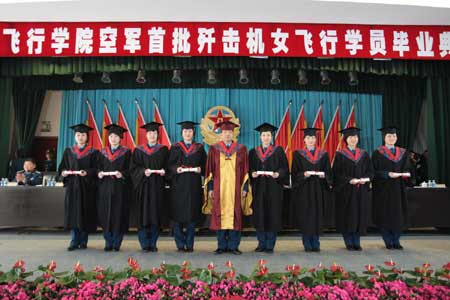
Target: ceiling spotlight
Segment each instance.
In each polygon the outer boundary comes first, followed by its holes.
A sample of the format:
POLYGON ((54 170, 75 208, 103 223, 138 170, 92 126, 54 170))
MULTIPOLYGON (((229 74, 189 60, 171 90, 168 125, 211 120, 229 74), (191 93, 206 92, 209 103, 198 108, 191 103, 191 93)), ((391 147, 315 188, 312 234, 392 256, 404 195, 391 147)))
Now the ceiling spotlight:
POLYGON ((146 83, 145 70, 141 69, 139 69, 138 72, 136 79, 136 82, 140 84, 144 84, 146 83))
POLYGON ((75 73, 73 78, 73 82, 74 82, 78 84, 79 84, 83 83, 82 74, 83 73, 75 73))
POLYGON ((321 83, 321 85, 329 85, 331 82, 331 80, 327 71, 320 71, 321 83))
POLYGON ((270 81, 272 85, 276 85, 280 84, 281 80, 280 82, 280 74, 278 70, 274 69, 271 72, 271 79, 270 81))
POLYGON ((217 83, 216 72, 214 69, 209 69, 208 72, 208 76, 207 83, 211 85, 213 85, 217 83))
POLYGON ((240 84, 245 85, 249 83, 248 73, 246 69, 240 69, 239 74, 239 82, 240 84))
POLYGON ((110 84, 111 82, 110 73, 108 72, 103 72, 102 74, 101 81, 106 84, 110 84))
POLYGON ((176 69, 174 70, 173 71, 173 76, 171 80, 174 84, 180 84, 182 83, 181 74, 182 73, 181 70, 176 69))
POLYGON ((298 77, 299 77, 298 81, 299 85, 306 85, 308 82, 307 74, 305 70, 301 69, 298 72, 298 77))
POLYGON ((350 71, 348 75, 349 77, 349 84, 350 86, 354 86, 358 85, 359 81, 358 79, 357 72, 351 71, 350 71))

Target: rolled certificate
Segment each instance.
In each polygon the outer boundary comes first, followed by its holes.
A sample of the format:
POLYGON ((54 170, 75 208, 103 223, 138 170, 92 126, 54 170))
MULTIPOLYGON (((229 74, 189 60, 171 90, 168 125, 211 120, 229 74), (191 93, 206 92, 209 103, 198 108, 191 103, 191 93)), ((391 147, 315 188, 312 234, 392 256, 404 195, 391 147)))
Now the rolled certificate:
POLYGON ((370 182, 370 178, 361 178, 360 180, 359 178, 359 183, 363 184, 369 182, 370 182))
POLYGON ((256 171, 257 175, 260 176, 273 176, 274 172, 272 171, 256 171))
POLYGON ((110 172, 103 172, 103 175, 106 176, 114 176, 118 175, 119 172, 117 171, 114 171, 110 172))
POLYGON ((181 173, 188 172, 197 172, 197 168, 195 167, 182 167, 181 169, 181 173))
POLYGON ((160 174, 160 175, 165 171, 163 169, 157 170, 148 169, 150 170, 150 173, 160 174))
POLYGON ((411 177, 411 174, 408 172, 404 172, 406 173, 397 173, 402 177, 411 177))
POLYGON ((66 174, 71 175, 81 175, 81 171, 70 170, 66 170, 66 174))

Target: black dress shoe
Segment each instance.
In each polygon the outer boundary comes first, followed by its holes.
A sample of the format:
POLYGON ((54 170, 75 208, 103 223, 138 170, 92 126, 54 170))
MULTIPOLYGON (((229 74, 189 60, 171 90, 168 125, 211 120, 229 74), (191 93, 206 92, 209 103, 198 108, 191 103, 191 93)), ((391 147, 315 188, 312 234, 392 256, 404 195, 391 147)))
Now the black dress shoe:
POLYGON ((142 251, 146 253, 150 252, 150 247, 145 247, 141 250, 144 250, 142 251))
POLYGON ((320 248, 313 248, 312 251, 315 252, 320 252, 320 248))
POLYGON ((120 251, 120 247, 114 247, 113 250, 115 252, 119 252, 120 251))
POLYGON ((352 248, 356 251, 362 251, 363 250, 361 246, 355 246, 352 248))
POLYGON ((397 245, 392 246, 395 248, 393 249, 399 250, 403 250, 404 249, 402 245, 399 244, 397 245))
POLYGON ((238 249, 234 249, 236 250, 230 250, 231 253, 235 255, 240 255, 243 253, 238 249))
POLYGON ((76 246, 69 246, 67 249, 67 251, 73 251, 79 248, 76 246))
POLYGON ((394 248, 394 246, 392 245, 386 245, 386 248, 390 250, 393 250, 394 248))
POLYGON ((227 251, 219 248, 215 250, 214 253, 217 254, 222 254, 227 251))
POLYGON ((191 253, 195 250, 192 248, 186 248, 185 252, 190 253, 191 253))
POLYGON ((350 251, 354 251, 355 250, 354 246, 352 246, 348 245, 347 247, 346 245, 346 249, 350 251))
POLYGON ((156 247, 150 247, 150 252, 158 252, 158 248, 156 247))
POLYGON ((274 252, 274 250, 272 249, 266 249, 264 252, 268 254, 273 254, 274 252))
POLYGON ((80 249, 84 250, 87 249, 87 245, 83 244, 84 245, 80 245, 79 248, 80 249))
POLYGON ((177 248, 177 252, 186 252, 186 249, 184 248, 177 248))
POLYGON ((305 248, 304 251, 307 252, 312 252, 312 249, 308 248, 305 248))
POLYGON ((263 248, 258 246, 254 251, 257 252, 263 252, 266 250, 263 248))
POLYGON ((112 251, 112 247, 108 246, 106 247, 104 247, 104 251, 107 252, 108 252, 112 251))

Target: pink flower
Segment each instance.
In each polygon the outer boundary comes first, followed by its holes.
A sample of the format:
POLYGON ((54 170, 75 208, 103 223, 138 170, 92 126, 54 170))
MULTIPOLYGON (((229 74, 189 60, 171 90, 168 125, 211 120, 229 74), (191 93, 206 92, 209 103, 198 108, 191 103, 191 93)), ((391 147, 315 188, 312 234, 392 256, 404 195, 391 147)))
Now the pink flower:
POLYGON ((48 270, 52 272, 54 272, 56 268, 56 262, 52 260, 48 266, 47 267, 48 270))
POLYGON ((232 265, 231 261, 227 261, 225 264, 226 267, 231 268, 233 267, 233 263, 232 265))
POLYGON ((392 258, 390 261, 386 261, 384 264, 387 266, 391 266, 391 267, 396 265, 392 260, 392 258))
POLYGON ((83 272, 83 268, 79 261, 75 264, 74 269, 74 273, 79 273, 83 272))

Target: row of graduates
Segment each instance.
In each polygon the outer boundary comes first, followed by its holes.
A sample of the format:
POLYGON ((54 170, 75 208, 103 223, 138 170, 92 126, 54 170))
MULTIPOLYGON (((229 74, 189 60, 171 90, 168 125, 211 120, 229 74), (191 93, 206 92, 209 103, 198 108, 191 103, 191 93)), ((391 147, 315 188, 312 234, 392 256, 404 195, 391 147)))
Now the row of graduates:
POLYGON ((380 229, 387 249, 401 249, 400 234, 405 225, 407 213, 406 186, 411 180, 400 175, 410 171, 408 156, 404 149, 396 146, 398 128, 392 127, 381 128, 384 145, 375 150, 371 158, 367 152, 357 147, 360 129, 354 127, 341 130, 346 147, 336 153, 335 161, 332 169, 326 152, 316 146, 316 128, 304 128, 305 148, 294 152, 291 176, 286 156, 282 148, 272 144, 276 127, 265 122, 255 129, 260 133, 261 145, 247 152, 246 146, 233 141, 233 130, 237 125, 227 120, 217 125, 221 130, 219 143, 211 146, 207 156, 202 144, 193 141, 196 122, 185 121, 181 123, 182 140, 169 149, 157 143, 160 123, 153 122, 143 125, 147 132, 147 145, 138 146, 133 153, 119 144, 126 129, 114 124, 106 127, 110 145, 99 152, 87 146, 90 127, 80 124, 71 127, 75 133, 76 145, 65 150, 59 169, 66 189, 65 204, 65 227, 71 230, 71 240, 68 250, 87 249, 89 232, 95 232, 98 224, 102 227, 105 240, 105 251, 119 251, 124 234, 129 230, 130 201, 134 201, 137 214, 138 236, 142 249, 147 252, 157 252, 157 241, 163 213, 166 180, 170 182, 169 212, 177 251, 192 252, 194 248, 195 227, 203 220, 205 214, 210 214, 210 229, 216 232, 218 245, 215 254, 226 253, 241 254, 239 247, 244 216, 251 216, 258 240, 257 252, 272 253, 282 224, 283 188, 292 183, 292 208, 296 216, 296 224, 301 231, 305 251, 320 251, 319 236, 321 232, 325 191, 332 189, 336 195, 336 210, 337 230, 343 234, 344 241, 348 250, 362 250, 359 237, 367 232, 368 220, 370 182, 372 182, 374 220, 380 229))

